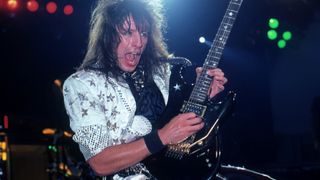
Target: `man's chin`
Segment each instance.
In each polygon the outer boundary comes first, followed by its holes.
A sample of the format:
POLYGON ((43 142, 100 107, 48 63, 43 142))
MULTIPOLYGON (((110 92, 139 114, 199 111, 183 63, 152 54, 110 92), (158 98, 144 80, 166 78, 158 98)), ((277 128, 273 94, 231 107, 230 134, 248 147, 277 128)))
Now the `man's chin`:
POLYGON ((133 66, 131 67, 126 67, 120 68, 124 71, 127 72, 131 72, 135 71, 135 70, 137 66, 133 66))

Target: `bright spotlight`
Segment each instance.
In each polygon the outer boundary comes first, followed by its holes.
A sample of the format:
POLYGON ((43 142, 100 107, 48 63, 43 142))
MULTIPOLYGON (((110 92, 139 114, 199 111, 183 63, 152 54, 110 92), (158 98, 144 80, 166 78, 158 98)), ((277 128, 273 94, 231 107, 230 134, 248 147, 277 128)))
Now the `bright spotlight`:
POLYGON ((202 35, 199 39, 200 44, 201 43, 205 43, 206 41, 206 40, 202 35))
POLYGON ((8 0, 7 3, 7 5, 8 9, 12 10, 16 10, 18 8, 19 4, 17 1, 18 0, 8 0))
POLYGON ((71 15, 72 14, 74 10, 72 5, 69 4, 65 6, 63 12, 64 10, 64 14, 67 15, 71 15))
POLYGON ((27 2, 27 9, 31 12, 36 12, 39 8, 39 3, 35 0, 31 0, 27 2))
POLYGON ((47 12, 50 14, 54 14, 57 10, 57 4, 56 3, 51 1, 52 2, 48 2, 46 5, 47 12))

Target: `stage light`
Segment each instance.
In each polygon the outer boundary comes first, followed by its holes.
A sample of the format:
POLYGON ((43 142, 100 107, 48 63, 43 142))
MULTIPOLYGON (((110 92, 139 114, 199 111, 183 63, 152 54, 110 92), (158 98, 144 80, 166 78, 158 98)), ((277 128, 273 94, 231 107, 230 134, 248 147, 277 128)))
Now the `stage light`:
POLYGON ((72 14, 74 10, 72 5, 67 5, 63 8, 65 9, 63 10, 65 15, 71 15, 72 14))
POLYGON ((283 49, 286 45, 286 41, 282 39, 280 40, 279 40, 277 44, 280 49, 283 49))
POLYGON ((274 18, 270 18, 269 21, 269 27, 273 29, 275 29, 279 27, 279 23, 278 19, 274 18))
POLYGON ((270 29, 267 32, 267 36, 269 40, 274 40, 278 39, 277 46, 281 49, 285 48, 286 46, 287 41, 288 41, 292 38, 292 34, 291 32, 287 30, 288 31, 283 32, 281 27, 279 30, 278 28, 280 23, 278 19, 274 18, 270 18, 268 22, 268 25, 270 29), (280 36, 279 38, 278 33, 281 33, 282 31, 282 37, 280 36))
POLYGON ((211 47, 212 43, 211 41, 206 40, 206 38, 202 36, 200 37, 199 38, 199 42, 202 44, 204 44, 208 46, 209 47, 211 47))
POLYGON ((289 41, 292 37, 292 33, 289 31, 285 31, 282 36, 284 40, 289 41))
POLYGON ((42 134, 47 135, 54 135, 55 134, 57 130, 55 129, 50 128, 46 128, 42 130, 42 134))
POLYGON ((199 39, 200 44, 201 43, 205 43, 206 41, 206 40, 202 35, 199 39))
POLYGON ((275 40, 277 37, 277 32, 274 30, 269 30, 267 33, 268 38, 271 40, 275 40))
POLYGON ((16 10, 18 8, 19 4, 17 1, 18 0, 8 0, 7 2, 7 6, 9 10, 16 10))
POLYGON ((33 0, 29 1, 27 3, 27 9, 31 12, 36 12, 39 8, 39 3, 37 1, 33 0))
POLYGON ((57 4, 54 2, 49 2, 48 4, 47 2, 46 9, 49 14, 52 14, 56 12, 57 8, 57 4))

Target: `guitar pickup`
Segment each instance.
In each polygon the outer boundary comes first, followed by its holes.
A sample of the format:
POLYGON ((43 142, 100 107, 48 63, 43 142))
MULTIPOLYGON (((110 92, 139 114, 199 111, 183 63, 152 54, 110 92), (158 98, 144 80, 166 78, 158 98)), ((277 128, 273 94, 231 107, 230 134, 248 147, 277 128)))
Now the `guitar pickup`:
POLYGON ((204 115, 206 111, 207 107, 208 106, 204 106, 204 105, 192 102, 184 101, 183 105, 180 111, 184 113, 189 112, 193 112, 197 115, 203 118, 204 115))

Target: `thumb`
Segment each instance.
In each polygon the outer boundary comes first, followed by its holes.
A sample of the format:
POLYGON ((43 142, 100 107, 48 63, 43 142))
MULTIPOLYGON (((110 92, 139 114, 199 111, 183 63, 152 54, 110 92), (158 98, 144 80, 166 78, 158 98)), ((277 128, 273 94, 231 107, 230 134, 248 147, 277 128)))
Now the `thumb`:
POLYGON ((203 68, 201 67, 197 67, 196 70, 197 77, 199 77, 201 73, 203 70, 203 68))

